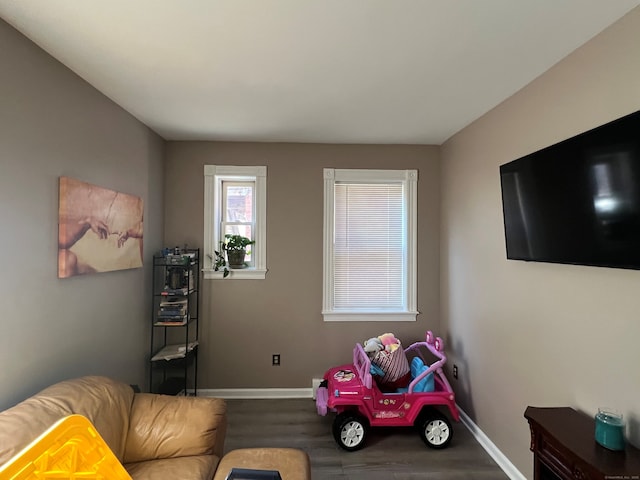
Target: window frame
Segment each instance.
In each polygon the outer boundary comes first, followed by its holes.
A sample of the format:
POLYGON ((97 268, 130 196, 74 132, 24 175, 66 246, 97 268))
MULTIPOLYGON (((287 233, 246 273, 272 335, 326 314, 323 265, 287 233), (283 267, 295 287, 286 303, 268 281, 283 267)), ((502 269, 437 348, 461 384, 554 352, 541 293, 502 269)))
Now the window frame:
POLYGON ((217 250, 222 234, 221 226, 223 218, 222 211, 222 200, 223 190, 222 185, 223 181, 240 182, 251 182, 255 184, 254 225, 254 237, 255 243, 251 247, 253 265, 243 269, 233 269, 228 267, 230 273, 227 279, 264 279, 267 271, 266 262, 266 184, 267 166, 259 166, 204 165, 204 257, 203 270, 205 279, 223 279, 223 270, 215 271, 213 267, 214 250, 217 250))
POLYGON ((415 321, 418 314, 417 307, 417 186, 418 174, 417 170, 383 170, 361 169, 342 169, 324 168, 324 227, 323 250, 323 301, 322 314, 325 321, 415 321), (401 183, 404 188, 403 204, 405 212, 404 225, 406 236, 406 251, 405 260, 406 276, 404 280, 406 292, 405 306, 402 310, 395 311, 370 309, 334 309, 334 277, 335 199, 335 185, 342 182, 359 183, 401 183))

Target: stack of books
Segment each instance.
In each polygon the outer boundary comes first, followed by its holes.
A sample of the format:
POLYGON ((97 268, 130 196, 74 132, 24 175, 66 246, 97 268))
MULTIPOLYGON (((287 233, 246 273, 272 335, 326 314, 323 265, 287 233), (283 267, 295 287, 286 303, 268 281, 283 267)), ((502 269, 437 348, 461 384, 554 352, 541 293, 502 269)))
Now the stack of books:
POLYGON ((188 320, 188 298, 180 296, 167 296, 160 304, 157 318, 156 325, 163 325, 167 326, 176 325, 184 325, 188 320))

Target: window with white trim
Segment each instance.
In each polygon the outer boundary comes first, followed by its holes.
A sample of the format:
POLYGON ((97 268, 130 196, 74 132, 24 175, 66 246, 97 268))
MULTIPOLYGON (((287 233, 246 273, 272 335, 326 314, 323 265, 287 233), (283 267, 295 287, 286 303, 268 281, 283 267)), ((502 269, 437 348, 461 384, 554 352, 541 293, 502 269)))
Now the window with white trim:
POLYGON ((324 169, 324 215, 323 314, 325 321, 415 321, 417 313, 416 247, 417 237, 417 170, 324 169))
POLYGON ((256 242, 249 247, 245 262, 248 267, 241 269, 232 269, 227 266, 231 272, 229 278, 265 279, 266 269, 266 166, 205 165, 204 170, 205 179, 204 204, 204 275, 206 279, 223 278, 223 270, 214 271, 215 251, 220 251, 220 244, 226 234, 238 234, 249 238, 256 242))

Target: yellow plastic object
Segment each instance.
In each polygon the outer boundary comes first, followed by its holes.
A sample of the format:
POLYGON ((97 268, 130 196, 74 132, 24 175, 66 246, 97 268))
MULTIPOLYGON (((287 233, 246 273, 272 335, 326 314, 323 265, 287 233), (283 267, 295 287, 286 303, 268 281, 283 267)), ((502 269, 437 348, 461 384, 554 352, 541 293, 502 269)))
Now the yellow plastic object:
POLYGON ((7 463, 0 468, 0 480, 88 479, 101 480, 131 480, 130 476, 88 419, 81 415, 70 415, 60 420, 32 442, 7 463))

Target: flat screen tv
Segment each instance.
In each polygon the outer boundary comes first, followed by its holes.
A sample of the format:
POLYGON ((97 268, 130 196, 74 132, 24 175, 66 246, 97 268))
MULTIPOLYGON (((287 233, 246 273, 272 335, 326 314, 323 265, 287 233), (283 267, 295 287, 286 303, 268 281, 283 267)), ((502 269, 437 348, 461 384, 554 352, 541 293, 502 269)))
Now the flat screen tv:
POLYGON ((500 172, 507 259, 633 269, 640 269, 640 111, 631 114, 566 140, 500 166, 500 172))

